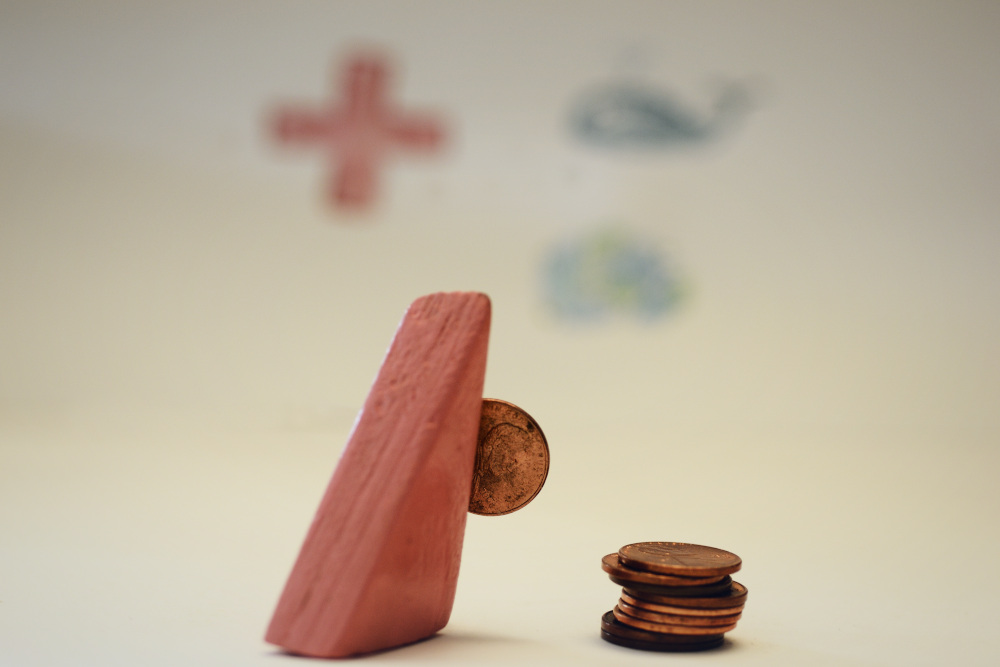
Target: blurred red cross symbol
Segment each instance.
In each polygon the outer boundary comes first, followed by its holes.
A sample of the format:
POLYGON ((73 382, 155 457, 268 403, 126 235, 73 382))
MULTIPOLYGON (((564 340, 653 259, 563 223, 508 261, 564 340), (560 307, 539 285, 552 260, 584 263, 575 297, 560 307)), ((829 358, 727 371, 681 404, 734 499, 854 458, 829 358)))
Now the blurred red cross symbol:
POLYGON ((294 145, 319 145, 327 151, 333 168, 328 195, 335 205, 351 208, 363 208, 372 203, 378 187, 378 167, 388 154, 398 152, 431 153, 443 142, 444 134, 441 124, 432 116, 399 111, 385 98, 390 69, 384 60, 373 56, 360 56, 351 60, 345 69, 342 85, 342 100, 325 108, 308 110, 289 108, 279 110, 274 118, 274 132, 281 142, 294 145))

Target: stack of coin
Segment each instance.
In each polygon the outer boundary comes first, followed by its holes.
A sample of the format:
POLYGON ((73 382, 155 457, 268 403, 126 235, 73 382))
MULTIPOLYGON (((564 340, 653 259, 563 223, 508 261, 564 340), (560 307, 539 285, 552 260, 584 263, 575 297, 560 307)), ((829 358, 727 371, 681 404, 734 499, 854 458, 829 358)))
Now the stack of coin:
POLYGON ((725 632, 732 630, 741 616, 748 589, 728 576, 740 569, 742 562, 734 553, 710 547, 674 542, 645 542, 627 545, 602 559, 602 568, 616 584, 623 586, 621 598, 614 609, 603 615, 600 634, 606 641, 631 648, 659 651, 696 651, 722 646, 725 632))

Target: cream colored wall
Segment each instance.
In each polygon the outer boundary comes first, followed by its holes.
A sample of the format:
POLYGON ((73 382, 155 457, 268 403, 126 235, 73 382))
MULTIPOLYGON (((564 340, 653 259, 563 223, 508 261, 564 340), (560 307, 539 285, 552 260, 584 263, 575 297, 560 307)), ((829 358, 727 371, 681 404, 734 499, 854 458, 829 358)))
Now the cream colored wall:
POLYGON ((996 307, 994 154, 997 98, 990 11, 837 7, 637 4, 630 8, 579 4, 481 9, 399 5, 383 12, 323 3, 288 9, 206 12, 178 6, 11 11, 4 34, 2 247, 3 396, 135 395, 186 400, 357 404, 403 306, 422 292, 478 288, 494 296, 498 326, 490 378, 506 391, 543 386, 540 397, 571 396, 592 404, 669 404, 685 415, 764 419, 993 420, 996 307), (399 159, 385 171, 384 197, 361 221, 323 208, 323 158, 279 152, 264 130, 266 111, 286 99, 324 100, 333 94, 330 73, 359 37, 392 50, 401 68, 392 93, 406 105, 443 110, 452 122, 449 151, 429 161, 399 159), (650 328, 619 322, 579 330, 551 321, 541 301, 542 262, 554 242, 617 221, 662 244, 690 284, 690 296, 672 316, 650 328), (630 156, 589 148, 573 138, 566 119, 576 94, 615 75, 670 89, 691 106, 706 106, 720 77, 749 82, 757 106, 727 137, 707 147, 630 156), (602 378, 599 384, 566 380, 575 370, 602 378))

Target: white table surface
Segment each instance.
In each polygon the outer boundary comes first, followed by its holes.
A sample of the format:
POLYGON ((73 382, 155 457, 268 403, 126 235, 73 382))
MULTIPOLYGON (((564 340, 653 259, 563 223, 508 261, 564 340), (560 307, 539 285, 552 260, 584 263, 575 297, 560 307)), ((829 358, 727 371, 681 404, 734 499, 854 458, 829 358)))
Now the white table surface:
MULTIPOLYGON (((506 517, 469 517, 459 587, 450 624, 430 641, 365 658, 365 663, 528 664, 730 664, 753 665, 876 665, 993 664, 1000 652, 997 569, 997 449, 980 445, 981 434, 898 429, 866 430, 838 427, 795 430, 737 424, 640 428, 609 419, 587 426, 564 410, 537 405, 536 417, 548 432, 553 460, 549 482, 531 506, 506 517), (664 657, 605 644, 599 637, 599 617, 614 605, 619 591, 600 569, 600 557, 627 542, 675 539, 719 546, 742 555, 745 568, 735 577, 751 590, 743 618, 720 651, 664 657)), ((261 641, 265 626, 351 423, 346 412, 284 414, 230 410, 220 414, 130 405, 74 406, 6 406, 0 421, 0 513, 3 582, 0 586, 0 665, 301 665, 261 641)))

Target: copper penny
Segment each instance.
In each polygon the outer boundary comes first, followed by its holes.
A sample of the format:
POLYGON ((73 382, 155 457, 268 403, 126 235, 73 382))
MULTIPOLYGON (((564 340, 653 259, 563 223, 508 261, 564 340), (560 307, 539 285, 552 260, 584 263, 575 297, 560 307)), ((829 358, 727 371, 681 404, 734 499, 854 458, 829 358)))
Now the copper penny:
POLYGON ((660 586, 625 580, 609 574, 611 581, 645 597, 662 596, 680 597, 700 600, 718 596, 726 596, 731 589, 732 579, 727 575, 716 583, 696 586, 660 586))
POLYGON ((612 612, 617 620, 624 624, 640 629, 663 634, 696 635, 711 635, 725 633, 737 627, 735 622, 728 625, 704 626, 681 625, 658 623, 630 616, 616 606, 612 612))
POLYGON ((640 584, 677 587, 706 585, 720 582, 726 575, 703 577, 692 577, 660 574, 651 572, 633 570, 621 564, 618 553, 612 553, 602 558, 602 569, 609 574, 621 580, 640 584))
POLYGON ((642 587, 625 583, 623 593, 648 603, 703 609, 732 607, 745 605, 748 592, 746 587, 738 582, 730 581, 725 591, 704 595, 692 596, 687 594, 689 590, 698 591, 708 587, 700 587, 693 589, 673 589, 666 593, 667 589, 658 589, 654 587, 642 587))
MULTIPOLYGON (((692 652, 717 648, 725 642, 722 635, 717 636, 699 637, 702 641, 686 643, 658 642, 652 642, 627 638, 602 630, 601 638, 610 643, 628 648, 649 651, 672 652, 692 652)), ((672 637, 677 635, 659 635, 666 637, 672 637)))
POLYGON ((655 633, 642 630, 622 623, 616 619, 612 611, 604 613, 601 622, 601 637, 606 641, 630 648, 654 651, 695 651, 708 649, 720 646, 724 639, 722 634, 708 635, 687 635, 655 633))
POLYGON ((625 545, 618 552, 621 564, 627 568, 675 576, 704 577, 721 576, 734 573, 740 569, 742 562, 739 556, 724 550, 705 546, 675 542, 645 542, 625 545))
POLYGON ((732 624, 737 622, 741 616, 741 611, 722 616, 698 616, 683 614, 669 614, 654 612, 628 604, 625 600, 621 599, 618 603, 618 608, 629 616, 640 619, 668 625, 713 626, 723 626, 732 624))
POLYGON ((727 607, 706 609, 673 605, 665 605, 653 603, 633 596, 623 589, 621 597, 621 601, 635 607, 656 613, 706 617, 719 617, 737 614, 743 611, 743 605, 727 607))
POLYGON ((545 482, 549 466, 549 451, 543 432, 532 417, 512 403, 494 399, 484 399, 481 416, 469 507, 470 513, 491 516, 507 514, 522 508, 536 496, 545 482))

